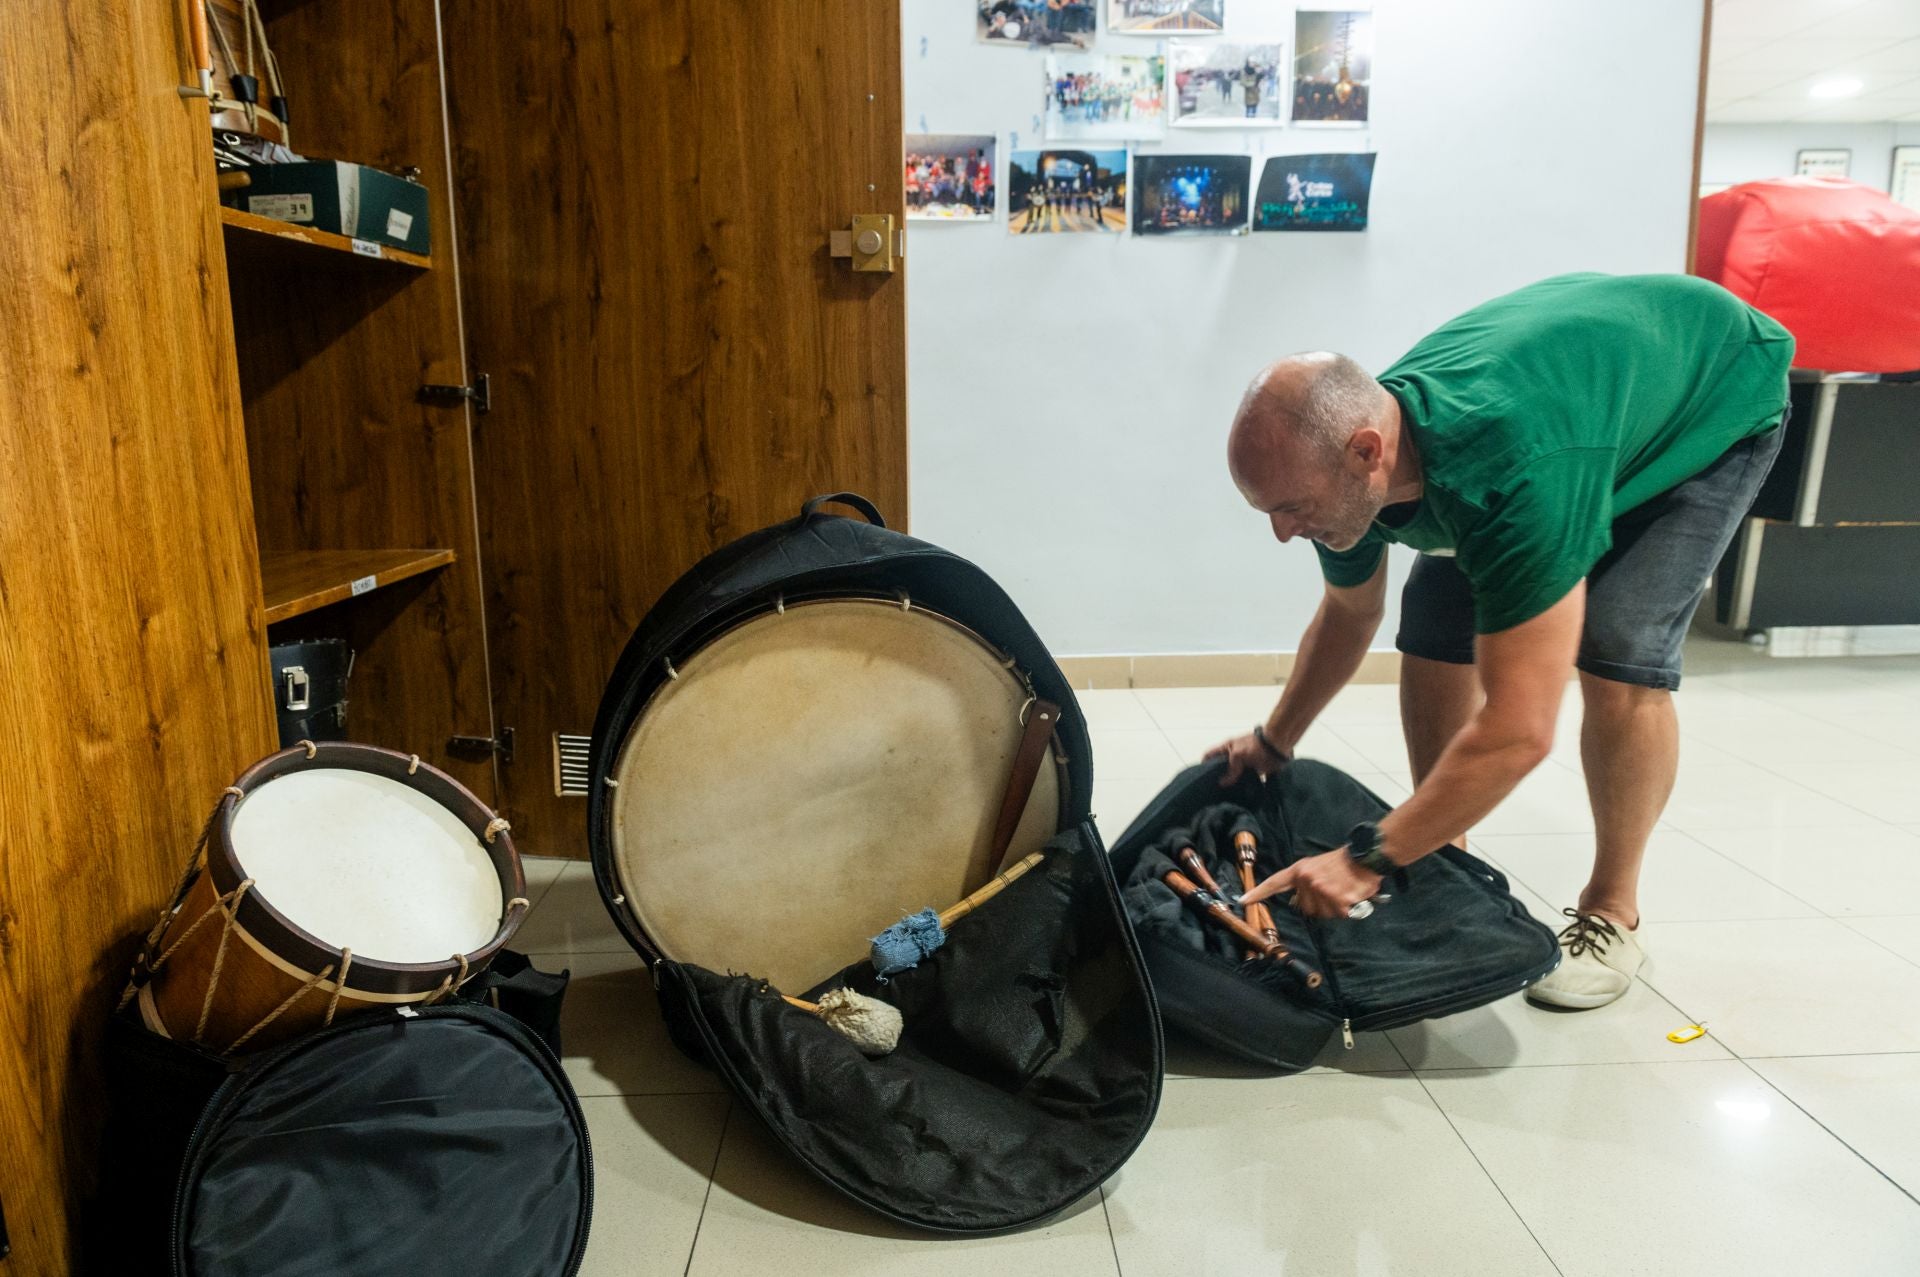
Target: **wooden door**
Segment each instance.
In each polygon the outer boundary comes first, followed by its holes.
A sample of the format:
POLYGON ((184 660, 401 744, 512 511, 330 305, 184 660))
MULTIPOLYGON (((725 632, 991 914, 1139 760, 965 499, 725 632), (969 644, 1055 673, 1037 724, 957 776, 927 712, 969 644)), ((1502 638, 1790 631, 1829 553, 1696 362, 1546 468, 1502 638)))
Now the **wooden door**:
POLYGON ((135 936, 150 927, 223 786, 274 744, 262 604, 205 104, 175 94, 190 66, 180 5, 156 0, 21 0, 8 6, 5 74, 0 74, 0 368, 0 1020, 0 1180, 14 1277, 58 1277, 86 1271, 73 1218, 93 1182, 103 1106, 99 1049, 106 1016, 126 976, 135 936))
POLYGON ((502 771, 503 800, 523 846, 542 853, 584 856, 584 801, 554 797, 551 733, 587 733, 614 659, 645 611, 677 576, 717 545, 793 514, 810 493, 851 488, 872 496, 896 525, 905 522, 904 277, 856 273, 828 255, 828 233, 860 213, 903 214, 898 2, 894 0, 564 0, 541 5, 446 2, 444 29, 469 367, 492 376, 493 410, 478 426, 477 487, 496 725, 515 729, 519 756, 502 771))

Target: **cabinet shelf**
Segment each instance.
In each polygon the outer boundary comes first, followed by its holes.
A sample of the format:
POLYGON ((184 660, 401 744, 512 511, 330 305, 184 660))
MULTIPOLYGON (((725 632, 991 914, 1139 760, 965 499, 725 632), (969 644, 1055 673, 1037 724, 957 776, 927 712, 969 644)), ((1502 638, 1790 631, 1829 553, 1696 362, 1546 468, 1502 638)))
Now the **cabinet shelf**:
POLYGON ((326 550, 261 553, 261 567, 267 624, 273 624, 453 563, 456 557, 452 549, 374 549, 370 550, 326 550))
POLYGON ((219 214, 230 253, 237 254, 252 251, 332 252, 389 262, 421 270, 431 268, 430 257, 301 225, 221 206, 219 214))

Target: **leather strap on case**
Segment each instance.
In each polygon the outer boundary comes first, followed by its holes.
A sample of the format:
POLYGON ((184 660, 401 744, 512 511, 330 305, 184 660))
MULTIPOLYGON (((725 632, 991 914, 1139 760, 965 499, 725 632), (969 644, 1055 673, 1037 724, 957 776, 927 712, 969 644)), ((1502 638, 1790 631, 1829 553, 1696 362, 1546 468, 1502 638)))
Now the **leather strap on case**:
POLYGON ((1037 699, 1030 707, 1024 730, 1008 779, 994 831, 990 857, 986 869, 988 874, 996 871, 1004 859, 1029 799, 1040 769, 1048 755, 1049 747, 1060 718, 1059 705, 1037 699))
POLYGON ((818 513, 821 506, 827 504, 839 504, 848 506, 859 512, 869 523, 885 529, 886 525, 877 507, 865 497, 855 493, 843 491, 815 496, 803 503, 800 518, 804 520, 812 517, 818 513))

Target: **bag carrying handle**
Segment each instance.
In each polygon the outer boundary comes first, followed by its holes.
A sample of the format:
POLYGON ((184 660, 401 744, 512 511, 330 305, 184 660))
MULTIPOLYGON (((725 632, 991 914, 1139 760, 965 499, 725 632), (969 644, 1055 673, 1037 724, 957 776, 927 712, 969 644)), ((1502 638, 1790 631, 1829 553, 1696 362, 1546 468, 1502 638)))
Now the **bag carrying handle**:
POLYGON ((816 495, 803 504, 800 517, 803 521, 816 515, 823 504, 839 504, 848 506, 859 512, 868 522, 877 527, 885 528, 886 524, 877 507, 865 497, 853 492, 843 491, 827 494, 816 495))

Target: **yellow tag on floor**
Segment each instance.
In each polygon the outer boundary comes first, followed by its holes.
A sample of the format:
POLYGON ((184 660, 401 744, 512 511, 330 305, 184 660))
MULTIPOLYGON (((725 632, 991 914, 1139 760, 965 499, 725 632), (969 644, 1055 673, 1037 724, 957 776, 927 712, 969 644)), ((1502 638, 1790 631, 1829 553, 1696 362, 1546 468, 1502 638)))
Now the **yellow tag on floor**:
POLYGON ((1691 1024, 1671 1032, 1666 1037, 1671 1042, 1677 1044, 1685 1044, 1695 1040, 1705 1035, 1707 1031, 1703 1024, 1691 1024))

